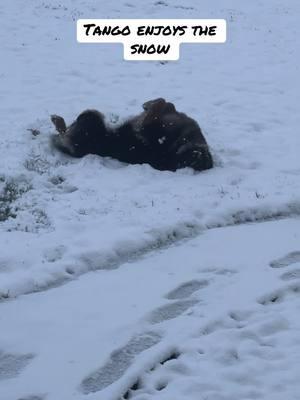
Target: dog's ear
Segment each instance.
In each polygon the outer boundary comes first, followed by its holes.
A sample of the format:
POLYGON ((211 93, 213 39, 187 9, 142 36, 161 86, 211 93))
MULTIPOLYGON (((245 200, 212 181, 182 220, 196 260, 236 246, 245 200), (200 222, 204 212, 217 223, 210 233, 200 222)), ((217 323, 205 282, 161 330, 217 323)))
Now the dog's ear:
POLYGON ((56 129, 59 134, 62 134, 66 132, 67 128, 66 124, 64 120, 61 116, 55 115, 51 115, 51 120, 54 125, 56 129))
POLYGON ((143 108, 145 111, 149 111, 150 110, 162 108, 166 102, 165 99, 161 98, 157 98, 157 99, 150 100, 146 102, 143 104, 143 108))
POLYGON ((169 102, 168 102, 163 98, 156 98, 158 99, 151 100, 143 104, 144 111, 150 114, 150 112, 153 116, 155 114, 161 116, 172 113, 176 113, 176 109, 173 103, 169 102))
POLYGON ((166 102, 164 106, 163 114, 164 113, 165 114, 177 113, 177 111, 174 104, 170 102, 166 102))

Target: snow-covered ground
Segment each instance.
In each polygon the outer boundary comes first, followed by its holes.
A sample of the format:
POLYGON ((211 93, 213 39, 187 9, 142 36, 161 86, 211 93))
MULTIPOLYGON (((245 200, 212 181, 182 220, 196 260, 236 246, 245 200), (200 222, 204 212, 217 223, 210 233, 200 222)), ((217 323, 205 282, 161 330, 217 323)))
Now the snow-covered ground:
POLYGON ((300 219, 275 221, 210 230, 184 244, 154 252, 131 263, 124 263, 119 269, 90 272, 67 284, 44 292, 27 295, 1 304, 0 398, 5 400, 28 399, 59 399, 120 400, 126 399, 147 400, 152 398, 173 400, 190 399, 228 400, 253 399, 299 399, 300 323, 298 316, 300 308, 300 254, 299 237, 300 219))
POLYGON ((0 307, 0 399, 119 399, 131 387, 135 388, 126 397, 170 399, 299 399, 299 325, 297 321, 300 250, 299 235, 300 195, 300 172, 299 53, 298 48, 300 4, 297 0, 207 1, 123 1, 69 0, 63 1, 14 0, 0 2, 0 89, 1 107, 0 130, 0 307), (114 160, 91 156, 76 160, 57 153, 49 147, 49 137, 54 131, 49 118, 52 113, 61 114, 70 123, 84 108, 100 109, 112 124, 139 113, 143 101, 163 96, 198 121, 212 149, 216 165, 214 169, 198 174, 191 171, 159 172, 146 165, 128 166, 114 160), (122 45, 88 45, 75 43, 77 18, 226 18, 228 28, 226 45, 182 45, 180 62, 124 62, 122 45), (39 135, 33 135, 30 129, 39 130, 39 135))

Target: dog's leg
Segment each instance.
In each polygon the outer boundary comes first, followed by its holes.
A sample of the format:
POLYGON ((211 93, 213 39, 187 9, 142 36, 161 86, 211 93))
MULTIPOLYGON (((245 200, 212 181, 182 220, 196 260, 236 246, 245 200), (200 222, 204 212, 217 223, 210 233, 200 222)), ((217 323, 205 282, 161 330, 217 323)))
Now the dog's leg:
POLYGON ((51 115, 51 120, 54 125, 56 129, 59 134, 62 134, 66 132, 67 128, 66 124, 63 118, 63 117, 56 115, 51 115))

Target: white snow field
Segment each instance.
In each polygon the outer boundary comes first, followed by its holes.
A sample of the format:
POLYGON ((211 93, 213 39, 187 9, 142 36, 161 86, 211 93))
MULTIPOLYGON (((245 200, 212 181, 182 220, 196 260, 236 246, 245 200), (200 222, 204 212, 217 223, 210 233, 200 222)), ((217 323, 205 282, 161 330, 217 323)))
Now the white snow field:
POLYGON ((139 0, 105 1, 87 0, 12 0, 0 2, 0 102, 0 400, 71 400, 176 399, 201 400, 300 399, 300 322, 298 318, 300 307, 300 190, 299 33, 300 2, 296 0, 249 1, 219 0, 139 0), (69 124, 84 108, 100 109, 112 125, 140 112, 142 102, 163 96, 200 123, 214 156, 215 168, 198 174, 188 169, 175 172, 159 172, 146 165, 126 165, 115 160, 95 156, 73 159, 52 149, 48 141, 54 130, 49 117, 54 113, 64 116, 69 124), (122 45, 80 44, 76 43, 76 22, 80 18, 226 18, 228 28, 226 44, 182 45, 179 62, 124 62, 122 45))

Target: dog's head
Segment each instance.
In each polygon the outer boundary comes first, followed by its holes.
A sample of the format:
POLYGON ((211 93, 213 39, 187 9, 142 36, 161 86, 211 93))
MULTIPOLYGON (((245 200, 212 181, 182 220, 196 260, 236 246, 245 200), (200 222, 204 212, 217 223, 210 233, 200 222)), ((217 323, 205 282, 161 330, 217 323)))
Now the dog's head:
POLYGON ((54 146, 60 150, 75 157, 81 157, 87 154, 97 154, 102 144, 104 145, 105 138, 107 134, 107 129, 104 122, 104 116, 99 112, 95 110, 87 110, 82 112, 72 124, 67 127, 63 118, 56 115, 51 116, 51 119, 57 130, 60 135, 55 135, 52 139, 54 146))

